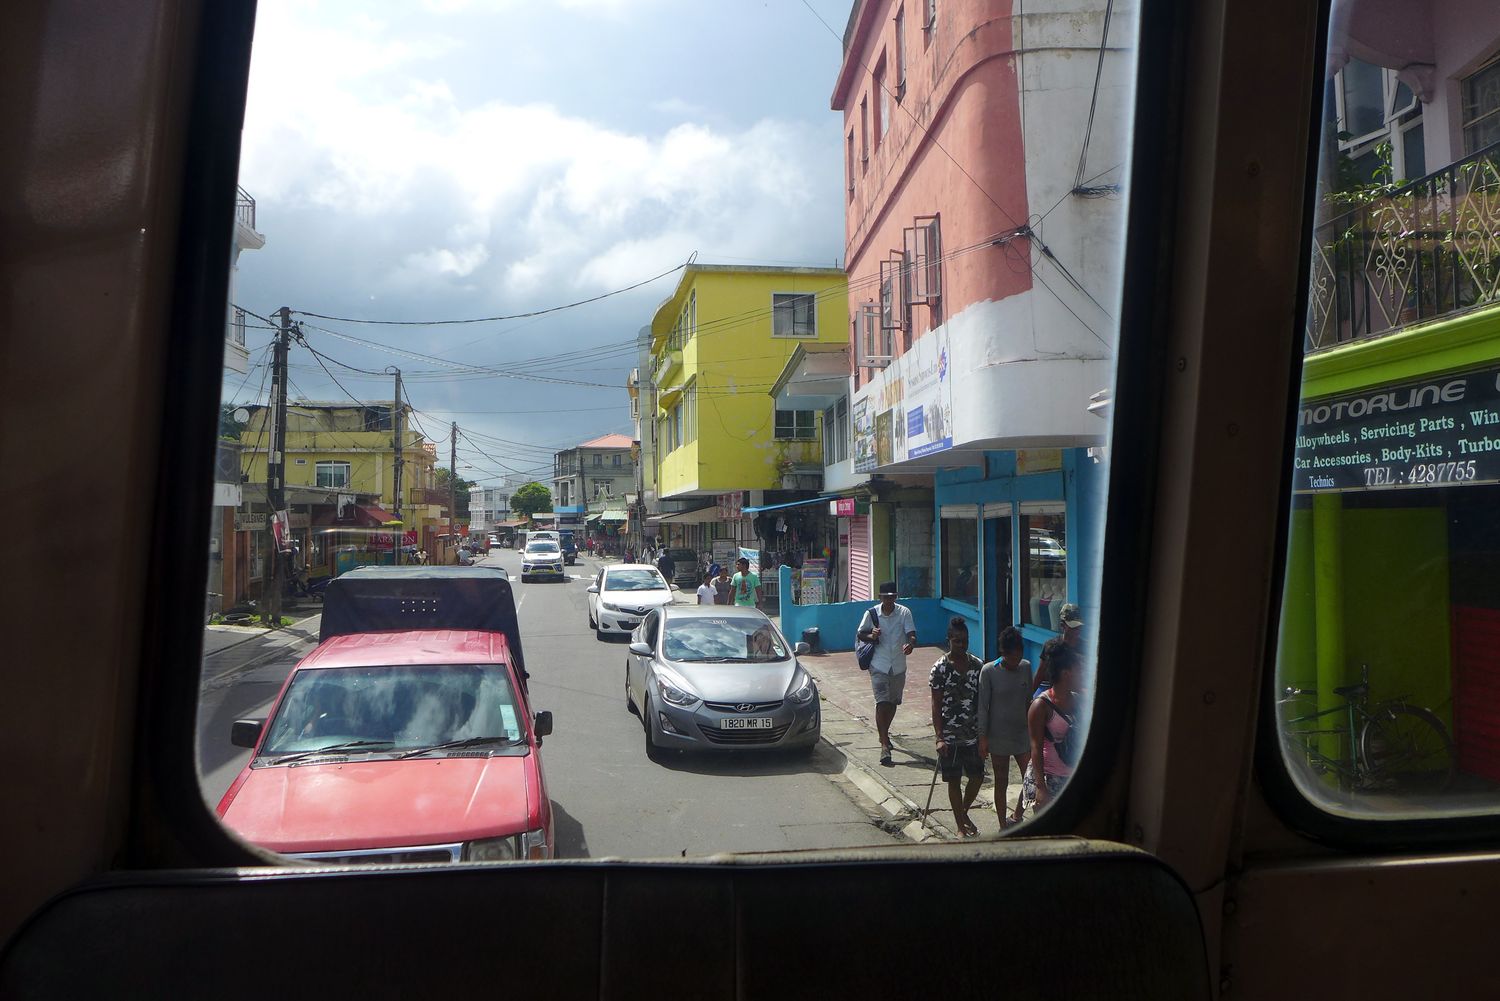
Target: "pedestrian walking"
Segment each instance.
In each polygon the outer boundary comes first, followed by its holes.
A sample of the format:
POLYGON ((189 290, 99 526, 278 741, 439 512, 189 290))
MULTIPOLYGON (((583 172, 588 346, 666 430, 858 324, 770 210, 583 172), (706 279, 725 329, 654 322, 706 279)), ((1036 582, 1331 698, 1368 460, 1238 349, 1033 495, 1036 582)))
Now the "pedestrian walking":
POLYGON ((701 605, 709 605, 716 604, 716 591, 713 583, 713 579, 712 575, 706 573, 697 589, 697 603, 701 605))
POLYGON ((733 601, 733 580, 727 566, 720 566, 718 575, 713 582, 715 590, 715 605, 731 605, 733 601))
POLYGON ((1059 613, 1059 619, 1062 630, 1060 634, 1046 641, 1039 656, 1038 668, 1036 674, 1036 686, 1033 697, 1039 696, 1052 681, 1051 661, 1054 653, 1059 647, 1065 646, 1077 653, 1081 644, 1083 623, 1078 605, 1073 603, 1065 603, 1059 613))
POLYGON ((675 562, 672 558, 668 550, 663 549, 657 559, 657 566, 660 572, 669 585, 673 582, 675 575, 675 562))
POLYGON ((932 719, 941 774, 948 787, 950 804, 960 833, 963 837, 977 837, 978 829, 967 814, 978 795, 984 779, 984 761, 978 748, 978 690, 982 662, 969 651, 969 632, 965 620, 956 616, 950 619, 947 633, 948 652, 933 665, 929 680, 932 703, 932 719), (961 787, 961 779, 968 782, 961 787))
POLYGON ((751 571, 748 558, 740 557, 737 562, 737 571, 732 578, 733 603, 737 606, 756 607, 759 601, 761 582, 759 576, 751 571))
POLYGON ((1012 814, 1007 819, 1006 812, 1010 760, 1014 759, 1019 773, 1024 779, 1030 756, 1030 740, 1028 717, 1033 682, 1030 662, 1022 657, 1023 643, 1020 631, 1011 625, 1000 632, 999 640, 1000 658, 982 668, 979 683, 979 752, 982 759, 988 759, 994 769, 995 781, 995 807, 1002 829, 1022 820, 1025 798, 1019 798, 1012 814))
POLYGON ((885 582, 878 589, 880 603, 869 610, 862 620, 857 633, 857 640, 876 644, 869 671, 875 705, 875 718, 881 749, 880 764, 889 767, 893 766, 891 741, 889 730, 898 706, 902 703, 906 676, 906 659, 915 647, 916 633, 912 614, 906 606, 897 603, 898 592, 894 582, 885 582))
POLYGON ((1023 785, 1023 799, 1032 810, 1041 810, 1063 787, 1072 773, 1083 738, 1083 730, 1076 723, 1081 702, 1078 691, 1079 657, 1072 648, 1062 644, 1054 652, 1052 658, 1053 680, 1051 686, 1033 701, 1028 711, 1028 727, 1031 747, 1030 762, 1023 785))

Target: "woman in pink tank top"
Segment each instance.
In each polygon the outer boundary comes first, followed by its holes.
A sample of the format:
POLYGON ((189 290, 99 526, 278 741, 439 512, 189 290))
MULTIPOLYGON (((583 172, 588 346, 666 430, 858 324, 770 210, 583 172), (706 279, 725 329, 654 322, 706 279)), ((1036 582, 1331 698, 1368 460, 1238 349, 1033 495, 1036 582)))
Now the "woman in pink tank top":
POLYGON ((1075 680, 1078 672, 1077 656, 1072 650, 1059 647, 1052 659, 1052 687, 1032 701, 1027 717, 1031 746, 1030 764, 1023 784, 1023 797, 1038 810, 1060 791, 1072 772, 1077 748, 1084 735, 1073 731, 1077 699, 1075 680))

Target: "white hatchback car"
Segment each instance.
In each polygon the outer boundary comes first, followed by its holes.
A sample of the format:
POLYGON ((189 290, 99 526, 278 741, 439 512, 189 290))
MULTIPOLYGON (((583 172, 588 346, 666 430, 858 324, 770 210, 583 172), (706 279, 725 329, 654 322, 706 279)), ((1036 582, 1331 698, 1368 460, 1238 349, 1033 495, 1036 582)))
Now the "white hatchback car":
POLYGON ((628 636, 649 612, 673 601, 673 591, 657 569, 647 564, 623 564, 603 568, 587 590, 589 625, 600 639, 613 635, 628 636))

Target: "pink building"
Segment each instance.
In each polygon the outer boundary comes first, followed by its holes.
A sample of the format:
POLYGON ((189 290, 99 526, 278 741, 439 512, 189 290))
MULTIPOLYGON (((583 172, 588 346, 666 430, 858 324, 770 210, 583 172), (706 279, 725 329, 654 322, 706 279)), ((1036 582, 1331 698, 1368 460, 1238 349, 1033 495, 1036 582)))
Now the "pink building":
POLYGON ((846 397, 836 400, 831 373, 800 372, 803 391, 822 390, 826 428, 846 414, 852 440, 847 456, 825 458, 825 489, 869 498, 868 512, 842 522, 847 598, 864 601, 881 581, 896 580, 903 597, 936 599, 944 613, 969 617, 976 645, 992 653, 999 628, 1017 624, 1031 644, 1055 635, 1064 603, 1094 604, 1107 425, 1088 409, 1091 397, 1112 385, 1115 302, 1118 296, 1135 25, 1133 5, 1093 0, 1038 0, 1019 9, 1007 0, 856 0, 844 36, 844 58, 830 104, 843 114, 850 347, 842 360, 846 397))

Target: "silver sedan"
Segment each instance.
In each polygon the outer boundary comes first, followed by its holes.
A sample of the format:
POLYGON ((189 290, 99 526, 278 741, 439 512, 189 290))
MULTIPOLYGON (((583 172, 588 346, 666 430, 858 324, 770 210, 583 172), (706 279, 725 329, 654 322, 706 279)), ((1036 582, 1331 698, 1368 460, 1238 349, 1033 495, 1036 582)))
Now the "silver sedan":
POLYGON ((802 642, 792 649, 765 613, 744 606, 673 605, 651 611, 635 630, 626 660, 625 692, 627 708, 642 719, 647 757, 657 761, 664 749, 708 751, 782 749, 814 750, 820 736, 820 709, 816 683, 796 659, 808 649, 802 642))

